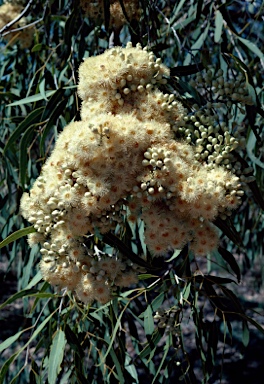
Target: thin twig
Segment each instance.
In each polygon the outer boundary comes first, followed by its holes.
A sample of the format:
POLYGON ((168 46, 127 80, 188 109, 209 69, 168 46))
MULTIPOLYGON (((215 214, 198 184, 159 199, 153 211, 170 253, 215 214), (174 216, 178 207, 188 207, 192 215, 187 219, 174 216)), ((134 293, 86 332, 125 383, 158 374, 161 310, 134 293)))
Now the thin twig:
POLYGON ((24 26, 13 29, 3 33, 6 29, 8 29, 23 17, 29 8, 33 0, 30 0, 26 7, 20 15, 16 18, 4 26, 0 31, 0 37, 3 37, 11 33, 18 32, 27 28, 29 28, 37 24, 42 21, 43 21, 47 8, 49 1, 49 0, 46 1, 44 8, 43 13, 41 18, 31 23, 24 26))
POLYGON ((35 21, 31 23, 24 26, 13 29, 6 32, 2 34, 1 33, 1 37, 3 37, 11 33, 18 32, 31 27, 42 21, 43 20, 42 18, 40 19, 35 21))
POLYGON ((162 15, 165 21, 171 30, 172 30, 177 42, 179 50, 183 49, 182 48, 181 45, 180 40, 175 29, 174 28, 171 24, 170 21, 160 9, 155 5, 155 9, 162 15))
POLYGON ((26 13, 30 7, 33 2, 33 0, 29 0, 28 4, 26 6, 23 11, 22 11, 20 15, 19 15, 13 20, 4 26, 0 31, 0 35, 2 35, 3 32, 11 27, 21 19, 26 13))

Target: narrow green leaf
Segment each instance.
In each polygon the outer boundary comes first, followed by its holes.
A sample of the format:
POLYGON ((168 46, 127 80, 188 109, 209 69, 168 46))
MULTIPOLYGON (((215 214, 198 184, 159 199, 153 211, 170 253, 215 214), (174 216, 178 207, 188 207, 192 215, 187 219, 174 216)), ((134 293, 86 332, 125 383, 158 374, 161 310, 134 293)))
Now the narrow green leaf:
POLYGON ((154 384, 157 378, 160 374, 160 371, 166 358, 170 348, 172 344, 171 336, 167 337, 166 343, 164 347, 163 354, 163 356, 160 363, 158 368, 156 369, 155 376, 152 381, 152 384, 154 384))
POLYGON ((197 2, 196 0, 197 7, 196 12, 195 25, 197 25, 200 20, 202 12, 203 4, 203 0, 198 0, 197 2))
POLYGON ((24 263, 23 272, 22 278, 21 278, 20 282, 20 286, 23 290, 28 285, 30 277, 31 277, 33 263, 34 263, 39 253, 39 246, 36 244, 34 244, 30 251, 29 257, 27 263, 24 263))
POLYGON ((9 347, 26 331, 28 330, 23 330, 16 333, 16 334, 8 338, 3 342, 0 345, 0 353, 2 352, 9 347))
POLYGON ((203 70, 204 68, 204 67, 203 63, 200 62, 196 64, 192 64, 184 66, 178 66, 170 69, 170 75, 173 76, 187 76, 193 74, 195 74, 203 70))
POLYGON ((183 293, 183 298, 186 302, 188 300, 190 293, 191 285, 190 283, 186 285, 184 290, 183 293))
POLYGON ((210 23, 208 22, 205 28, 201 33, 199 37, 194 43, 191 47, 192 56, 191 54, 187 54, 183 64, 185 65, 189 65, 189 64, 195 55, 199 52, 203 45, 207 37, 210 25, 210 23))
POLYGON ((40 117, 43 112, 44 107, 41 107, 34 110, 30 113, 27 116, 17 127, 16 130, 12 133, 7 142, 4 149, 4 154, 17 139, 19 139, 20 135, 31 125, 40 121, 40 117))
MULTIPOLYGON (((10 365, 23 351, 23 350, 27 348, 27 347, 36 337, 42 330, 50 320, 51 318, 57 310, 56 311, 49 315, 39 326, 34 332, 32 336, 30 338, 27 343, 25 343, 21 349, 18 352, 11 356, 9 360, 7 361, 6 362, 2 368, 0 374, 0 384, 2 384, 4 381, 4 377, 10 365)), ((20 331, 22 332, 26 331, 24 330, 25 331, 20 331)))
POLYGON ((248 325, 246 321, 243 321, 242 325, 243 327, 242 341, 244 346, 247 347, 248 345, 250 336, 249 331, 248 325))
POLYGON ((5 378, 6 374, 8 371, 10 366, 16 358, 18 354, 18 352, 17 352, 11 356, 8 360, 6 360, 1 368, 0 375, 0 384, 6 383, 5 378))
POLYGON ((215 15, 215 24, 214 39, 215 43, 218 43, 220 41, 222 33, 223 23, 223 17, 220 11, 218 10, 216 10, 215 15))
POLYGON ((231 302, 232 308, 235 311, 233 312, 239 314, 243 314, 245 313, 240 301, 236 295, 233 291, 229 289, 224 286, 219 286, 221 289, 223 293, 231 302))
POLYGON ((84 357, 84 352, 80 342, 76 334, 75 329, 71 329, 71 327, 67 324, 66 323, 65 330, 65 334, 67 341, 67 342, 72 350, 74 350, 78 355, 80 359, 84 357))
POLYGON ((209 275, 205 275, 201 276, 199 275, 195 277, 196 281, 201 277, 201 279, 204 279, 212 284, 221 285, 223 284, 236 283, 236 281, 232 279, 228 278, 218 277, 220 276, 209 275))
POLYGON ((172 256, 167 260, 166 261, 168 264, 170 262, 179 256, 181 252, 181 250, 175 250, 172 256))
POLYGON ((144 327, 146 335, 152 335, 152 334, 154 331, 154 321, 153 317, 152 310, 151 306, 149 305, 144 313, 144 327))
POLYGON ((253 194, 253 196, 258 205, 260 206, 263 211, 264 209, 264 203, 263 194, 260 190, 258 186, 256 181, 252 181, 254 182, 248 183, 248 185, 251 190, 253 194))
POLYGON ((47 45, 39 43, 39 44, 34 45, 34 46, 31 50, 31 52, 38 52, 42 50, 42 51, 45 50, 49 49, 49 47, 47 45))
MULTIPOLYGON (((71 376, 74 369, 74 365, 72 365, 72 366, 68 368, 68 370, 65 375, 64 375, 60 381, 60 384, 69 384, 70 382, 70 376, 71 376)), ((88 384, 88 382, 86 383, 88 384)))
POLYGON ((164 294, 163 292, 161 293, 152 301, 151 306, 153 312, 157 311, 157 309, 159 309, 163 303, 164 299, 164 294))
POLYGON ((110 351, 110 355, 112 359, 115 366, 116 372, 117 370, 118 383, 120 384, 124 384, 125 382, 124 376, 122 370, 120 363, 113 348, 110 351))
POLYGON ((239 234, 236 230, 230 219, 223 220, 218 217, 213 222, 224 234, 238 246, 242 246, 243 248, 243 243, 241 238, 239 234))
POLYGON ((228 10, 226 4, 227 6, 227 4, 223 2, 221 6, 219 7, 221 11, 222 16, 224 19, 227 25, 234 34, 237 35, 236 29, 235 28, 232 22, 233 21, 229 14, 228 10))
POLYGON ((198 105, 202 105, 205 104, 201 96, 197 90, 189 84, 188 83, 183 81, 180 78, 177 83, 181 88, 183 91, 187 93, 187 97, 188 95, 188 94, 193 98, 198 105))
POLYGON ((125 368, 127 372, 131 375, 135 382, 135 384, 139 384, 138 374, 134 364, 133 363, 131 358, 127 353, 126 355, 125 364, 125 368))
POLYGON ((147 249, 145 241, 144 230, 144 222, 141 220, 139 225, 137 225, 138 229, 138 233, 140 241, 140 242, 144 255, 147 255, 147 249))
POLYGON ((252 130, 251 130, 248 138, 247 145, 246 150, 247 148, 247 153, 250 158, 252 162, 259 166, 260 168, 264 169, 264 162, 263 162, 255 156, 254 151, 256 147, 256 144, 257 140, 252 130))
POLYGON ((61 100, 64 95, 65 92, 64 89, 60 88, 56 90, 49 100, 46 106, 42 116, 42 120, 47 120, 45 119, 50 118, 51 115, 57 107, 57 105, 61 100))
POLYGON ((172 25, 175 21, 178 16, 179 18, 179 16, 181 9, 183 6, 186 0, 180 0, 179 4, 177 1, 174 7, 172 12, 171 13, 172 19, 170 19, 170 24, 172 25))
POLYGON ((30 227, 23 228, 15 232, 10 235, 0 243, 0 248, 1 248, 15 241, 20 238, 25 236, 31 233, 37 232, 33 226, 28 226, 30 227))
POLYGON ((19 148, 19 177, 20 185, 24 188, 26 182, 27 170, 27 160, 28 156, 27 149, 35 133, 34 131, 35 127, 35 124, 31 125, 31 127, 30 125, 24 133, 20 141, 19 148))
POLYGON ((117 248, 127 256, 130 260, 139 265, 142 266, 151 271, 152 270, 154 271, 158 269, 158 268, 153 267, 133 252, 117 237, 113 234, 109 232, 105 234, 103 234, 102 239, 105 243, 117 248))
POLYGON ((256 55, 261 59, 259 60, 264 60, 264 55, 262 51, 252 42, 239 36, 236 37, 243 43, 241 44, 243 44, 249 49, 256 55))
POLYGON ((45 298, 51 298, 56 297, 56 295, 52 293, 39 292, 39 290, 35 289, 27 289, 16 293, 9 298, 3 303, 0 306, 0 310, 6 306, 6 305, 10 304, 16 300, 20 298, 28 297, 45 298))
POLYGON ((72 43, 71 39, 74 33, 74 27, 77 19, 76 10, 74 7, 72 14, 71 12, 71 14, 68 18, 65 24, 65 30, 64 28, 65 34, 64 38, 65 44, 65 55, 68 56, 68 53, 69 55, 72 44, 72 43))
POLYGON ((141 280, 145 280, 151 278, 157 278, 159 277, 151 274, 140 274, 139 276, 138 274, 138 279, 141 280))
POLYGON ((241 278, 241 274, 239 266, 235 258, 229 251, 222 247, 220 247, 219 246, 218 251, 224 260, 228 263, 230 267, 236 275, 237 277, 238 282, 240 282, 241 278))
MULTIPOLYGON (((16 106, 21 105, 38 101, 43 100, 43 95, 40 93, 33 95, 19 100, 10 104, 6 105, 9 106, 16 106)), ((53 95, 56 91, 57 90, 49 90, 48 92, 47 90, 45 94, 46 98, 47 98, 53 95)), ((44 108, 43 106, 42 108, 44 108)))
POLYGON ((153 350, 156 347, 160 340, 163 335, 163 331, 159 328, 152 334, 151 338, 143 349, 138 356, 138 358, 143 359, 147 357, 153 350))
POLYGON ((46 96, 45 87, 45 78, 43 78, 40 83, 39 85, 39 89, 41 96, 42 94, 43 99, 47 101, 48 100, 46 96))
POLYGON ((56 333, 51 346, 49 359, 48 368, 48 380, 49 384, 55 384, 57 379, 57 377, 61 370, 61 364, 63 359, 64 351, 66 344, 66 339, 65 334, 60 328, 56 333))
POLYGON ((126 305, 120 314, 115 325, 113 332, 111 336, 111 340, 107 350, 104 356, 101 361, 101 364, 104 364, 105 362, 105 360, 112 348, 113 343, 114 343, 117 332, 120 326, 120 324, 123 314, 127 308, 126 305))
POLYGON ((40 282, 42 279, 42 275, 40 271, 37 272, 37 273, 25 288, 24 288, 25 290, 30 289, 40 282))
MULTIPOLYGON (((256 328, 263 334, 264 334, 264 329, 262 325, 261 325, 256 321, 243 313, 239 313, 239 317, 240 316, 248 322, 250 323, 256 328)), ((232 313, 233 315, 233 312, 232 313)))
POLYGON ((54 103, 53 110, 43 132, 41 136, 40 146, 42 157, 44 154, 44 144, 47 136, 53 125, 57 123, 56 122, 59 117, 65 108, 68 101, 67 99, 62 99, 56 106, 54 103))

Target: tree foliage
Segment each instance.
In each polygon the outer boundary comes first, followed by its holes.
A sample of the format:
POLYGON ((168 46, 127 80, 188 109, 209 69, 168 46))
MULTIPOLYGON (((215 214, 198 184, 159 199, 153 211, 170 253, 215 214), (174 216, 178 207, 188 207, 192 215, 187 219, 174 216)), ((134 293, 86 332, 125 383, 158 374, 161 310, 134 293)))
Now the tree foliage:
POLYGON ((0 346, 1 358, 0 383, 30 382, 35 383, 139 383, 144 379, 151 383, 170 383, 172 378, 186 383, 209 382, 221 360, 220 340, 232 339, 234 321, 238 322, 241 329, 241 341, 246 346, 249 340, 249 323, 263 333, 262 327, 247 312, 233 290, 243 274, 263 253, 263 211, 264 207, 263 148, 263 70, 264 56, 260 48, 263 44, 263 5, 259 2, 184 1, 140 1, 136 13, 126 0, 89 2, 72 0, 17 2, 18 14, 23 16, 15 23, 6 19, 0 25, 2 40, 0 44, 1 152, 1 249, 7 272, 14 269, 17 273, 18 291, 1 304, 0 310, 13 303, 22 302, 25 321, 17 333, 6 338, 0 346), (81 101, 77 93, 79 75, 78 70, 84 58, 99 55, 114 45, 125 46, 128 41, 146 46, 170 68, 170 81, 161 87, 163 93, 173 93, 186 109, 187 117, 179 132, 181 140, 197 143, 202 137, 195 127, 202 125, 201 116, 210 112, 230 133, 239 132, 246 146, 233 149, 235 158, 232 165, 245 191, 240 207, 226 216, 223 212, 213 221, 222 237, 219 248, 202 257, 191 251, 189 244, 152 261, 144 240, 144 225, 127 223, 123 232, 94 233, 88 245, 106 253, 123 252, 130 261, 146 269, 138 275, 139 283, 116 293, 111 301, 104 304, 93 303, 85 306, 70 291, 51 288, 47 282, 43 282, 39 270, 40 253, 37 244, 30 249, 24 236, 35 231, 20 214, 20 201, 23 194, 31 189, 53 148, 59 134, 69 123, 81 120, 81 101), (201 373, 197 375, 196 364, 187 346, 189 337, 195 339, 201 373), (186 334, 186 324, 190 324, 191 334, 186 334), (242 81, 245 93, 240 92, 242 81), (146 258, 139 258, 145 252, 146 258))

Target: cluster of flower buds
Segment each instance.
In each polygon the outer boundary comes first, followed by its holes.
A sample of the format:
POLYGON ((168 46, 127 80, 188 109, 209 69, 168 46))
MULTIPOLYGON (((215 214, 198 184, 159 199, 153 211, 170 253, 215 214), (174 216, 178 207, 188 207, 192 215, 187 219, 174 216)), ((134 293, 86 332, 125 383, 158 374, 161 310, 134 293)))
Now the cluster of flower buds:
POLYGON ((166 310, 162 308, 158 309, 158 310, 154 316, 154 317, 158 322, 158 327, 161 328, 165 328, 165 334, 169 334, 171 333, 176 336, 179 335, 179 330, 181 309, 173 307, 166 309, 166 310))

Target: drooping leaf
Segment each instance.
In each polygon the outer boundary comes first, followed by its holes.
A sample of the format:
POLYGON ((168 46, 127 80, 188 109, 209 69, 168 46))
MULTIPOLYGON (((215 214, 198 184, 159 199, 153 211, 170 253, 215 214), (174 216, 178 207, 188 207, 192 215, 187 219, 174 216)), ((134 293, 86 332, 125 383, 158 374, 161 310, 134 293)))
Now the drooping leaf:
POLYGON ((40 118, 41 114, 43 113, 44 107, 41 107, 34 110, 30 113, 28 115, 18 126, 14 132, 12 133, 7 142, 4 149, 4 154, 5 154, 7 150, 11 147, 14 142, 19 139, 20 135, 28 129, 28 127, 32 126, 32 125, 41 121, 40 118))
MULTIPOLYGON (((206 281, 211 283, 212 284, 221 285, 223 284, 236 283, 233 279, 227 278, 216 276, 210 274, 210 275, 205 274, 203 277, 206 281)), ((197 277, 199 281, 199 277, 198 275, 195 279, 197 280, 197 277)))
POLYGON ((69 54, 71 49, 72 43, 72 37, 74 34, 74 28, 76 23, 77 17, 76 18, 77 14, 76 13, 77 11, 75 7, 74 8, 71 14, 68 18, 65 25, 64 40, 65 44, 65 48, 66 48, 64 52, 65 57, 68 57, 69 54))
POLYGON ((140 353, 139 352, 138 358, 143 359, 147 357, 155 348, 163 335, 163 331, 159 328, 156 330, 155 330, 150 339, 149 339, 147 344, 140 353))
POLYGON ((55 384, 57 380, 58 374, 60 373, 61 369, 61 364, 63 359, 64 351, 66 344, 66 339, 65 334, 60 328, 56 333, 51 346, 50 351, 48 367, 48 380, 49 384, 55 384))
POLYGON ((164 293, 162 292, 152 301, 151 306, 153 312, 157 311, 161 306, 163 304, 164 300, 164 293))
POLYGON ((215 43, 218 43, 220 41, 222 33, 223 25, 223 17, 220 11, 218 10, 216 10, 215 15, 215 24, 214 39, 215 43))
POLYGON ((64 99, 59 102, 58 103, 52 112, 46 125, 42 133, 40 143, 40 147, 42 156, 44 156, 44 144, 48 134, 53 125, 54 125, 61 114, 65 108, 67 104, 68 100, 66 99, 64 99))
POLYGON ((154 271, 158 269, 158 268, 152 266, 139 257, 131 250, 118 238, 113 234, 109 232, 105 234, 104 234, 102 238, 104 242, 112 246, 117 248, 127 257, 132 261, 139 265, 144 267, 150 271, 154 271))
POLYGON ((230 267, 236 275, 237 277, 238 282, 240 282, 241 278, 241 274, 240 269, 235 258, 229 251, 222 247, 218 247, 218 251, 223 258, 229 265, 230 267))
POLYGON ((27 128, 22 137, 20 141, 19 148, 19 178, 20 184, 24 190, 27 174, 27 161, 28 155, 27 150, 29 145, 30 145, 35 133, 35 124, 33 124, 27 128))
POLYGON ((243 38, 239 36, 236 37, 242 42, 243 46, 244 45, 249 49, 256 55, 260 58, 259 59, 263 61, 264 59, 264 55, 263 53, 253 42, 243 38))
POLYGON ((151 274, 140 274, 139 276, 138 274, 138 279, 140 280, 144 280, 152 278, 156 278, 159 277, 151 274))
POLYGON ((244 346, 246 347, 248 346, 250 337, 248 325, 246 321, 243 321, 242 325, 243 329, 242 340, 244 346))
POLYGON ((111 349, 110 351, 110 355, 114 363, 115 368, 117 372, 118 383, 123 384, 125 383, 125 379, 123 373, 119 359, 118 359, 116 354, 114 350, 115 349, 111 349))
POLYGON ((200 21, 203 7, 203 0, 198 0, 196 3, 197 6, 196 11, 196 16, 194 25, 195 27, 198 23, 200 21))
POLYGON ((15 232, 10 235, 0 243, 0 248, 1 248, 15 241, 20 238, 25 236, 31 233, 37 232, 36 231, 36 229, 32 226, 24 228, 23 228, 15 232))
POLYGON ((40 282, 42 279, 42 275, 40 271, 37 272, 37 273, 25 288, 24 288, 25 290, 30 289, 40 282))
POLYGON ((146 335, 152 335, 152 334, 154 330, 154 322, 151 305, 149 305, 146 310, 144 314, 144 327, 146 335))
POLYGON ((8 371, 10 366, 16 358, 18 354, 18 352, 15 353, 5 361, 1 368, 0 373, 0 384, 3 384, 5 381, 5 377, 8 371))
POLYGON ((224 234, 237 245, 243 247, 242 239, 241 238, 239 234, 236 230, 233 224, 230 219, 223 220, 218 217, 214 220, 214 224, 220 229, 221 229, 224 234))
POLYGON ((160 374, 160 372, 162 368, 169 351, 170 347, 172 343, 171 336, 167 337, 166 343, 163 350, 163 355, 159 365, 155 371, 155 375, 152 381, 152 384, 154 384, 155 383, 157 378, 160 374))
POLYGON ((13 343, 17 341, 20 336, 25 332, 29 330, 28 329, 17 332, 15 335, 14 335, 8 338, 3 342, 0 345, 0 353, 1 353, 6 349, 10 347, 13 343))
POLYGON ((61 102, 62 97, 64 96, 65 90, 61 88, 60 88, 55 91, 54 92, 48 102, 43 112, 41 119, 43 121, 49 118, 56 108, 58 103, 61 102))
POLYGON ((45 85, 46 81, 44 77, 39 84, 38 89, 39 87, 40 94, 42 95, 43 99, 47 101, 48 100, 46 94, 45 89, 45 85))
MULTIPOLYGON (((17 106, 30 103, 35 102, 42 100, 43 100, 43 95, 40 93, 33 95, 19 100, 10 104, 8 104, 9 107, 13 106, 17 106)), ((46 91, 45 95, 46 97, 47 98, 53 95, 56 91, 57 90, 49 90, 51 91, 46 91)), ((43 106, 42 108, 44 108, 43 106)))
POLYGON ((192 64, 184 66, 178 66, 170 69, 170 75, 173 76, 187 76, 193 74, 195 74, 203 70, 204 68, 204 67, 203 63, 199 62, 196 64, 192 64))
POLYGON ((52 298, 56 297, 56 295, 51 293, 39 292, 39 290, 35 289, 26 289, 16 293, 9 298, 3 303, 0 306, 0 310, 6 306, 6 305, 10 304, 16 300, 22 298, 27 297, 46 298, 52 298))

